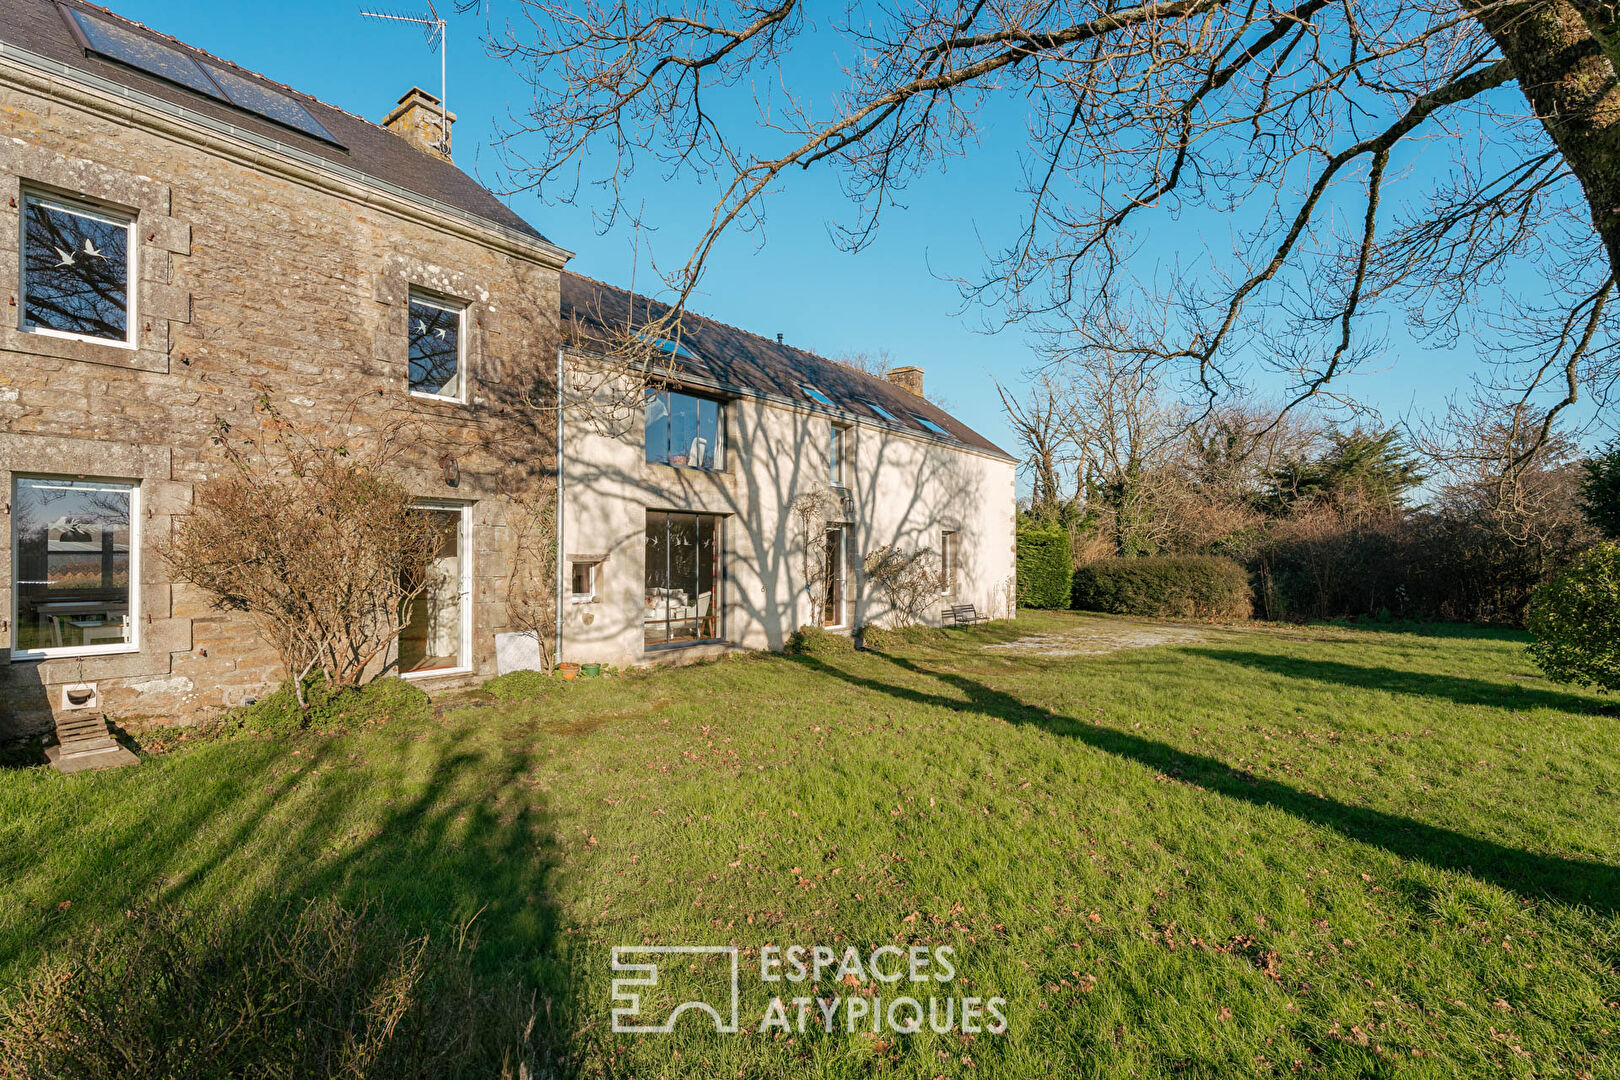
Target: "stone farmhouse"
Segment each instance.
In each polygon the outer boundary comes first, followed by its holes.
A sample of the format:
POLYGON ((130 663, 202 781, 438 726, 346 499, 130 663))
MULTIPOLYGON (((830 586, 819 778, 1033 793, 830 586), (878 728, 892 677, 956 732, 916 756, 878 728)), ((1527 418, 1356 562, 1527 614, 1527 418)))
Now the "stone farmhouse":
POLYGON ((148 722, 206 715, 265 693, 286 675, 248 620, 169 574, 161 553, 199 484, 224 470, 218 434, 260 426, 264 401, 305 425, 383 425, 403 414, 425 435, 403 449, 394 467, 441 532, 438 585, 420 599, 385 666, 433 691, 488 677, 547 653, 566 661, 620 665, 688 660, 739 648, 777 648, 803 622, 849 632, 886 614, 860 569, 863 554, 886 544, 934 550, 941 568, 936 620, 960 603, 999 612, 1014 578, 1014 461, 926 399, 916 367, 875 378, 763 337, 688 314, 654 385, 630 384, 605 351, 609 328, 657 313, 655 303, 565 270, 569 255, 452 164, 452 115, 414 88, 376 125, 80 0, 0 0, 0 410, 0 466, 6 486, 0 552, 0 738, 48 729, 88 714, 148 722), (514 506, 555 508, 555 557, 535 569, 519 558, 514 506), (543 631, 512 615, 517 588, 548 600, 543 631), (591 403, 614 384, 634 407, 601 409, 591 403), (821 492, 813 520, 792 510, 807 492, 821 492))

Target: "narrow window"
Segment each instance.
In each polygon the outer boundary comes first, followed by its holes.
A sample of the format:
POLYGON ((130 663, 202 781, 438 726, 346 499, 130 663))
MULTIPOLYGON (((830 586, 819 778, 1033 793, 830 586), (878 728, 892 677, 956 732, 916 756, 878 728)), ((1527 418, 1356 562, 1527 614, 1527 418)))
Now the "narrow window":
POLYGON ((846 485, 848 446, 850 428, 846 425, 831 422, 829 440, 829 483, 840 488, 846 485))
POLYGON ((596 579, 598 564, 594 561, 572 561, 570 565, 571 569, 571 595, 574 603, 588 603, 594 601, 596 594, 596 579))
POLYGON ((131 260, 134 217, 96 209, 76 202, 34 194, 24 194, 21 324, 23 330, 129 345, 135 342, 129 287, 133 279, 131 260))
POLYGON ((128 651, 135 648, 138 569, 138 486, 134 483, 45 477, 19 477, 13 480, 12 503, 13 549, 13 659, 128 651))
POLYGON ((959 532, 947 530, 941 533, 941 594, 953 598, 957 595, 959 545, 959 532))
POLYGON ((723 441, 722 402, 679 392, 649 390, 645 400, 645 460, 650 463, 715 471, 723 468, 723 441))
POLYGON ((723 635, 721 596, 721 519, 716 515, 648 511, 646 519, 646 576, 644 626, 644 645, 651 647, 717 640, 723 635))
POLYGON ((457 401, 465 400, 462 346, 462 327, 465 308, 446 301, 431 299, 412 292, 408 306, 409 370, 409 388, 413 394, 457 401))
POLYGON ((412 603, 408 619, 399 634, 399 672, 406 676, 470 669, 471 614, 468 545, 468 507, 423 506, 419 508, 425 526, 438 537, 437 552, 429 567, 427 585, 412 603))
POLYGON ((822 616, 823 625, 830 628, 842 628, 845 624, 845 530, 842 526, 827 529, 825 536, 825 594, 822 616))

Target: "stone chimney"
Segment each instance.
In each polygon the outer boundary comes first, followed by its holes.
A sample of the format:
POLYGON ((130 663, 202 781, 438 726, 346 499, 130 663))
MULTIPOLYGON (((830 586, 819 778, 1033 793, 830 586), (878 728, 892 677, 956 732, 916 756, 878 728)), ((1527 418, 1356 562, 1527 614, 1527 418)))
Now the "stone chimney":
POLYGON ((412 87, 382 121, 382 126, 401 136, 418 148, 447 162, 451 161, 450 136, 456 114, 442 114, 439 99, 418 87, 412 87))
POLYGON ((924 397, 924 369, 916 366, 902 366, 889 369, 885 372, 885 378, 889 381, 909 392, 919 397, 924 397))

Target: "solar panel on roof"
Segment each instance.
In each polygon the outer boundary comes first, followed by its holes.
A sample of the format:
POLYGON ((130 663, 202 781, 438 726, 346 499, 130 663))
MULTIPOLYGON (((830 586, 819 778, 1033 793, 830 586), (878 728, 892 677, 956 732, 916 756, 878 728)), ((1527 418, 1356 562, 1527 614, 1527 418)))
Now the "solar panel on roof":
POLYGON ((252 81, 213 65, 204 65, 207 72, 224 91, 230 101, 240 107, 329 142, 336 142, 326 128, 300 103, 284 93, 252 81))
POLYGON ((288 95, 211 64, 200 64, 185 52, 141 35, 115 23, 76 9, 65 8, 93 52, 105 57, 334 144, 340 146, 327 129, 300 103, 288 95))
POLYGON ((225 100, 225 96, 193 59, 179 50, 136 34, 118 25, 99 19, 77 10, 71 10, 71 15, 94 51, 114 60, 212 97, 225 100))

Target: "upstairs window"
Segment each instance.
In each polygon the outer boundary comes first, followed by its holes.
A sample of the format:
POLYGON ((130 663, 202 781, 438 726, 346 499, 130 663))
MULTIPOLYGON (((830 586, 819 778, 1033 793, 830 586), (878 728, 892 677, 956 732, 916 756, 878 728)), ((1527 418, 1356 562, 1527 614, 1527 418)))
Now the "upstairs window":
POLYGON ((21 317, 23 330, 128 345, 135 344, 129 287, 132 280, 133 217, 97 209, 73 201, 34 194, 24 194, 21 317))
POLYGON ((892 423, 898 423, 897 419, 891 412, 875 402, 867 401, 866 403, 868 407, 874 414, 883 419, 892 423))
POLYGON ((913 416, 917 423, 927 430, 943 437, 950 438, 952 437, 948 431, 940 425, 929 419, 919 416, 913 416))
POLYGON ((847 485, 849 426, 837 423, 829 423, 829 483, 837 487, 843 487, 847 485))
POLYGON ((676 391, 648 391, 645 398, 646 462, 682 468, 694 468, 715 471, 723 468, 723 430, 721 402, 676 391))
POLYGON ((801 384, 801 389, 813 400, 819 404, 831 408, 836 407, 831 399, 824 393, 812 384, 801 384))
POLYGON ((463 372, 462 335, 465 307, 446 301, 432 298, 412 292, 409 299, 408 322, 409 356, 409 384, 411 393, 446 400, 465 401, 463 372))

